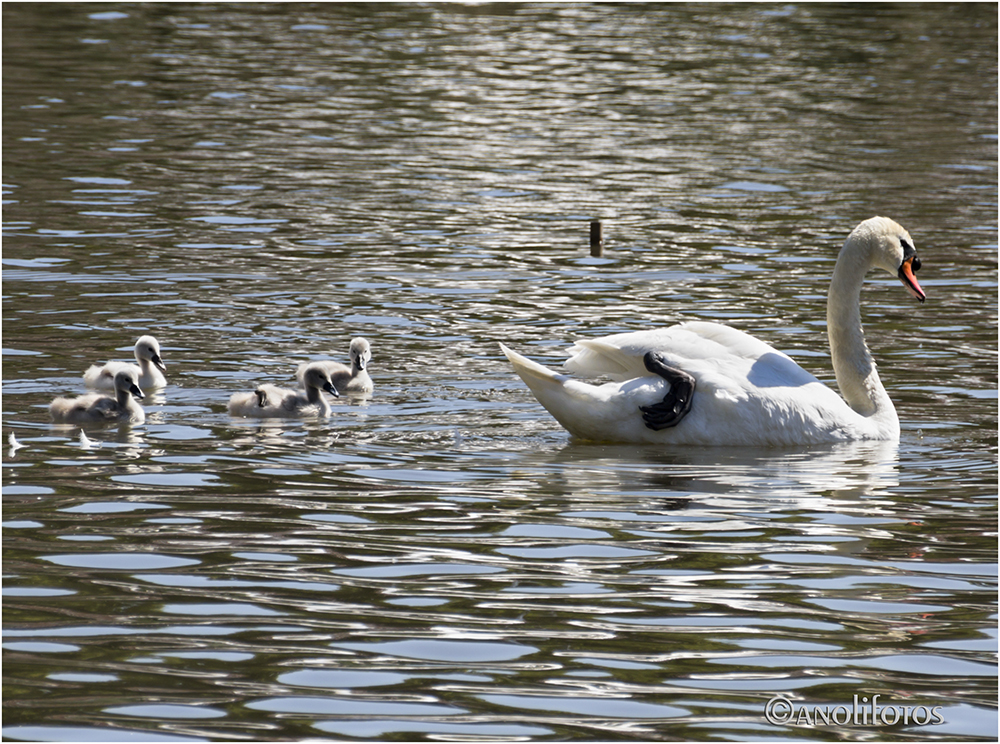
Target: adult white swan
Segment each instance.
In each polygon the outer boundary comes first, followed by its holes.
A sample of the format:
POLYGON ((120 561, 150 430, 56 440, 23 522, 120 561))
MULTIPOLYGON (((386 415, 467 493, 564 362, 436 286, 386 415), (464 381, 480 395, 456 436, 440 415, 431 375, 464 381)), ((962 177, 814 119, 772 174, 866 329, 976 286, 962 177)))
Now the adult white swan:
POLYGON ((776 446, 858 440, 898 440, 900 430, 896 411, 878 376, 876 366, 864 338, 860 314, 860 291, 867 271, 878 267, 896 276, 916 299, 923 303, 926 296, 913 273, 921 266, 908 232, 891 219, 876 216, 859 224, 849 235, 836 262, 828 295, 827 324, 834 370, 843 399, 786 355, 745 333, 713 322, 690 322, 663 329, 618 334, 598 339, 577 341, 565 366, 569 372, 592 378, 606 376, 616 381, 594 386, 554 372, 501 345, 502 350, 540 403, 574 436, 584 440, 673 444, 776 446))

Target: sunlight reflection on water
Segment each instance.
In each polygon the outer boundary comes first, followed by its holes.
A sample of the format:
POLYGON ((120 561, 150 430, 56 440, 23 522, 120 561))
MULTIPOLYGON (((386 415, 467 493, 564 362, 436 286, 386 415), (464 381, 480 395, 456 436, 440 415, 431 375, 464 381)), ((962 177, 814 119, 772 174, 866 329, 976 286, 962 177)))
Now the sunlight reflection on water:
POLYGON ((150 741, 347 738, 825 739, 828 730, 767 725, 762 705, 779 692, 809 703, 848 703, 858 693, 942 707, 945 725, 888 731, 842 728, 840 737, 996 735, 996 8, 987 5, 851 6, 299 6, 130 6, 95 13, 69 4, 58 17, 32 4, 4 5, 4 423, 17 437, 4 462, 4 736, 8 739, 150 741), (863 294, 865 327, 903 424, 902 442, 775 451, 597 445, 573 442, 536 404, 500 356, 500 340, 558 364, 571 340, 702 317, 758 334, 831 383, 823 311, 831 263, 850 226, 875 211, 898 217, 918 240, 929 302, 914 309, 889 281, 873 281, 863 294), (134 337, 153 331, 162 343, 169 384, 146 399, 146 425, 88 431, 48 425, 46 406, 55 395, 78 394, 89 363, 130 357, 134 337), (227 396, 266 381, 287 387, 301 361, 345 357, 351 336, 372 340, 371 400, 336 399, 330 420, 254 422, 229 417, 227 396), (587 223, 605 219, 605 255, 588 255, 587 223))

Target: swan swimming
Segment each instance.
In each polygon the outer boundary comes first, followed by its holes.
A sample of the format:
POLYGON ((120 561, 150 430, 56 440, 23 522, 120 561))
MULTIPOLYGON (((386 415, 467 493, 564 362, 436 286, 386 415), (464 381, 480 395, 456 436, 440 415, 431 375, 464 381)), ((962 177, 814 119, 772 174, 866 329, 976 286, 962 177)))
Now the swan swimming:
POLYGON ((502 350, 539 402, 577 439, 612 442, 748 446, 783 446, 858 440, 899 440, 900 428, 896 411, 877 374, 875 362, 866 344, 860 317, 860 293, 866 272, 875 267, 897 276, 912 296, 922 303, 926 296, 914 274, 921 266, 908 231, 889 218, 875 217, 861 222, 849 235, 837 259, 828 295, 827 326, 834 370, 842 398, 782 352, 745 333, 717 323, 693 321, 662 329, 625 333, 576 342, 564 367, 570 372, 589 377, 609 376, 616 381, 594 386, 553 372, 500 344, 502 350))
POLYGON ((140 424, 145 421, 145 413, 135 399, 141 399, 145 397, 138 385, 138 373, 132 364, 129 368, 120 370, 114 376, 115 397, 97 393, 91 393, 75 398, 57 398, 52 401, 49 407, 50 416, 55 423, 80 424, 123 423, 140 424))
POLYGON ((153 336, 145 335, 137 340, 133 352, 139 366, 125 362, 110 362, 102 366, 92 365, 84 374, 84 382, 90 388, 102 390, 115 390, 114 378, 117 372, 125 368, 136 369, 138 376, 138 385, 143 388, 161 388, 166 386, 166 380, 163 374, 167 369, 160 355, 160 347, 158 342, 153 336))
POLYGON ((312 364, 321 364, 330 377, 332 382, 340 393, 351 393, 360 394, 373 392, 373 383, 367 371, 368 363, 371 359, 371 351, 369 342, 365 338, 357 337, 350 342, 350 366, 335 362, 317 362, 301 364, 296 371, 297 378, 302 385, 304 370, 312 364))
POLYGON ((331 407, 320 391, 325 391, 335 397, 339 396, 321 362, 306 365, 303 375, 305 392, 285 389, 269 384, 262 384, 252 393, 236 393, 231 396, 228 405, 229 415, 252 418, 291 418, 315 416, 330 416, 331 407))

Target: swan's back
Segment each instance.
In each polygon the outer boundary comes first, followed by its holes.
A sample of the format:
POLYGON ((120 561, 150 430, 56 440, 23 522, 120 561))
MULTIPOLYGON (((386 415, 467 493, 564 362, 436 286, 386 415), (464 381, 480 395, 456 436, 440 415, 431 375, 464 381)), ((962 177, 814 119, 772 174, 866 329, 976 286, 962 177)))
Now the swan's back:
POLYGON ((114 398, 98 393, 91 393, 74 398, 56 398, 50 404, 49 408, 50 416, 54 422, 72 424, 103 423, 112 423, 120 419, 121 412, 114 398))
POLYGON ((247 418, 298 418, 329 415, 331 409, 324 399, 320 398, 315 402, 310 401, 304 392, 264 384, 252 392, 237 393, 232 395, 227 406, 230 415, 247 418))
POLYGON ((591 378, 606 376, 620 381, 650 374, 643 363, 643 355, 651 349, 656 349, 665 355, 672 365, 685 368, 688 363, 708 362, 708 368, 723 361, 726 366, 742 367, 771 352, 789 358, 767 344, 744 332, 717 323, 693 321, 661 329, 617 334, 597 339, 576 341, 569 351, 572 355, 564 365, 568 372, 591 378))
POLYGON ((230 398, 227 405, 227 409, 230 415, 238 417, 250 418, 261 417, 259 409, 263 408, 267 399, 266 391, 262 390, 263 386, 259 386, 254 392, 248 392, 234 393, 230 398))
POLYGON ((853 424, 861 418, 833 391, 785 354, 742 331, 711 322, 690 322, 662 329, 618 334, 598 339, 577 341, 564 368, 584 378, 609 378, 614 381, 597 386, 556 374, 505 349, 518 372, 544 407, 574 436, 586 440, 713 445, 783 446, 862 439, 853 424), (668 365, 684 370, 697 381, 692 408, 677 426, 657 431, 646 426, 639 412, 642 407, 659 404, 671 390, 670 383, 647 370, 643 358, 649 350, 657 351, 668 365))

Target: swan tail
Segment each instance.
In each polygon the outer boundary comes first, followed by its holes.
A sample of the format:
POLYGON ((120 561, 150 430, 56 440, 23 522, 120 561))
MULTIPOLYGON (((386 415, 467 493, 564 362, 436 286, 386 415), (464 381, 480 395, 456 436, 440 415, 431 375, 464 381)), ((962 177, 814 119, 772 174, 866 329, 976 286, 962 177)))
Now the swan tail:
POLYGON ((536 391, 536 388, 561 388, 567 376, 556 373, 544 366, 535 362, 512 350, 501 343, 500 348, 513 366, 515 370, 532 391, 536 391))
POLYGON ((606 401, 602 396, 599 388, 571 378, 567 375, 556 373, 500 344, 502 350, 518 374, 542 406, 565 428, 576 436, 587 439, 599 439, 603 419, 602 415, 606 410, 606 401))
POLYGON ((599 339, 578 340, 570 350, 571 356, 564 365, 567 370, 575 374, 591 378, 605 376, 620 380, 628 379, 645 374, 641 359, 625 352, 617 346, 599 339))

